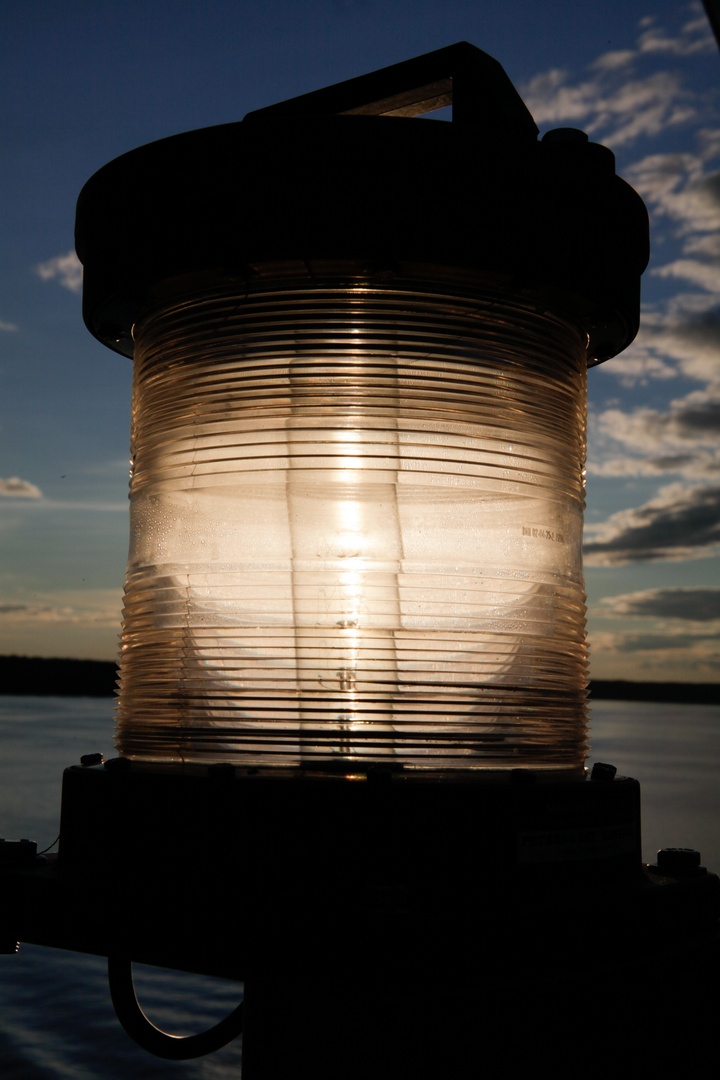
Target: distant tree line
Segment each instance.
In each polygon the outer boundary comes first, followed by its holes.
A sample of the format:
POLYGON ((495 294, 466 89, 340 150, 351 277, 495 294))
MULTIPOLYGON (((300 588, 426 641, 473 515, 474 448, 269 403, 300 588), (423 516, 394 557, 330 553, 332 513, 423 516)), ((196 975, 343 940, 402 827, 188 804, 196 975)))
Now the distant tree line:
MULTIPOLYGON (((0 695, 67 696, 108 697, 115 693, 117 674, 117 665, 110 661, 38 658, 11 655, 0 657, 0 695)), ((601 700, 650 701, 681 703, 720 704, 720 684, 617 681, 595 680, 590 685, 590 699, 601 700)))
POLYGON ((102 661, 11 656, 0 656, 0 694, 11 695, 108 697, 114 694, 117 675, 117 666, 114 662, 102 661))

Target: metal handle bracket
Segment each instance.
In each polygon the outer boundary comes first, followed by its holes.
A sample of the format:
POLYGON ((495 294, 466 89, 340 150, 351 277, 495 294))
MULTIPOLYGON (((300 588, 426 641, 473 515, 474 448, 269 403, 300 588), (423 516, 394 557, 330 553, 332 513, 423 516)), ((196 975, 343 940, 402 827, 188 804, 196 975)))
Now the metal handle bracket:
POLYGON ((413 59, 248 113, 244 120, 289 116, 332 115, 363 115, 411 117, 452 105, 454 123, 471 124, 486 131, 495 131, 536 139, 538 130, 530 113, 502 67, 495 59, 467 42, 460 42, 413 59))

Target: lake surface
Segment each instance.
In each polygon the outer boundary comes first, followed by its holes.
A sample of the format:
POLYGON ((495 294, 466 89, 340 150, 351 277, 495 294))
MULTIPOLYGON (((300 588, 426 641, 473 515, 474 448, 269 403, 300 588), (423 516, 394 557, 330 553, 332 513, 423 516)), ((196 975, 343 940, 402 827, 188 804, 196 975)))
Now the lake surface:
MULTIPOLYGON (((0 955, 0 1074, 4 1080, 124 1080, 131 1077, 201 1080, 238 1080, 241 1061, 241 1039, 212 1056, 187 1063, 163 1062, 137 1049, 120 1028, 110 1003, 105 960, 23 944, 18 955, 0 955)), ((608 761, 622 774, 637 778, 642 786, 644 860, 653 861, 657 847, 692 847, 700 850, 709 869, 720 873, 720 706, 600 701, 594 705, 589 761, 608 761)), ((0 697, 0 836, 36 839, 39 851, 53 843, 58 831, 62 771, 86 753, 99 752, 112 757, 112 699, 0 697)), ((242 989, 236 984, 140 967, 135 976, 142 1005, 155 1022, 178 1034, 208 1027, 234 1008, 242 989)))

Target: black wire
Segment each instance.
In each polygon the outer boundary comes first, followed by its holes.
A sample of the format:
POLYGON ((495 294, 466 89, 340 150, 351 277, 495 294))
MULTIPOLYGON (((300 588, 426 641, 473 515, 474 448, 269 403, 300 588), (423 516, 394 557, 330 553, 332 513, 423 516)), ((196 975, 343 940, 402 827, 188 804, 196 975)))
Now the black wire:
POLYGON ((204 1032, 188 1036, 176 1036, 163 1031, 150 1021, 140 1006, 135 992, 132 970, 132 960, 126 954, 116 954, 108 957, 108 972, 111 997, 118 1020, 126 1032, 141 1048, 154 1055, 169 1060, 184 1060, 209 1054, 221 1048, 242 1033, 243 1019, 243 1003, 216 1025, 204 1032))

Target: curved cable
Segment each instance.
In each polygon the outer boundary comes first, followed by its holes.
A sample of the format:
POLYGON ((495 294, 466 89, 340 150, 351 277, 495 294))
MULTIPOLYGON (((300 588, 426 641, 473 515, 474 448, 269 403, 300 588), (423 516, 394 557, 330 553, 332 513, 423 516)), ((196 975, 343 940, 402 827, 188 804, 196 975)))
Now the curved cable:
POLYGON ((149 1020, 138 1002, 133 981, 132 960, 126 955, 108 956, 108 972, 110 991, 117 1018, 127 1034, 143 1049, 156 1056, 170 1060, 185 1060, 209 1054, 221 1048, 241 1034, 243 1023, 243 1002, 225 1018, 207 1031, 188 1036, 175 1036, 160 1029, 149 1020))

